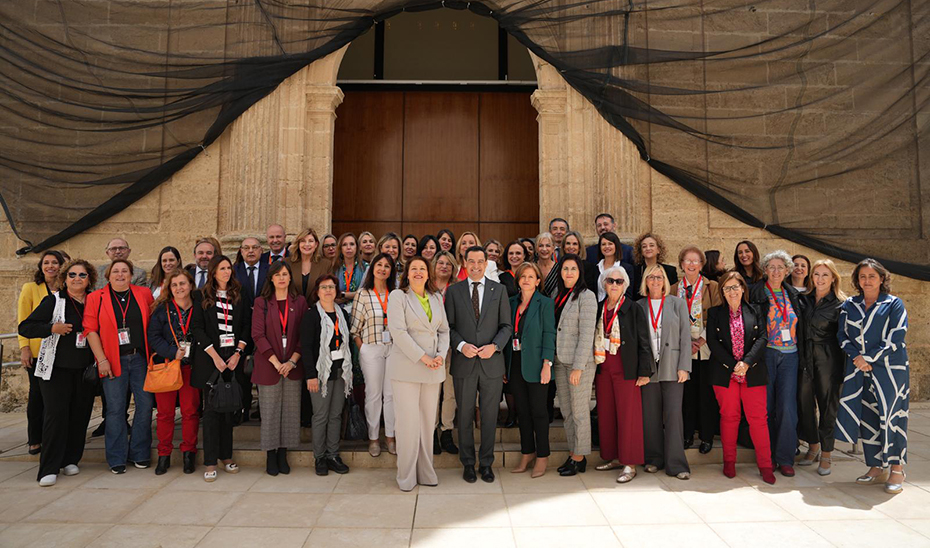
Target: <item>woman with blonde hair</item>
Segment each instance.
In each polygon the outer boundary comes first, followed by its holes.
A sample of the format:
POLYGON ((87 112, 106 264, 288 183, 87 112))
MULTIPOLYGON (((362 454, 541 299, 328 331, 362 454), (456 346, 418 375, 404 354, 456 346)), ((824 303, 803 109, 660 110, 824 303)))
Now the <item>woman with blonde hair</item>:
POLYGON ((372 259, 377 253, 377 240, 373 234, 367 230, 359 234, 358 238, 359 256, 363 262, 370 263, 372 259))
POLYGON ((468 277, 465 265, 466 264, 465 257, 466 250, 475 246, 481 246, 481 242, 476 233, 468 231, 461 233, 458 239, 456 253, 457 261, 460 266, 457 276, 458 281, 464 280, 468 277))
POLYGON ((800 438, 808 442, 808 452, 797 465, 808 466, 819 460, 818 474, 823 476, 831 474, 834 433, 839 405, 839 397, 843 382, 845 355, 841 349, 837 337, 840 310, 847 297, 840 288, 841 278, 832 260, 817 260, 811 269, 810 278, 813 284, 813 291, 801 296, 803 324, 806 334, 805 343, 807 347, 798 380, 799 420, 800 438))
POLYGON ((337 244, 338 252, 333 271, 338 280, 339 296, 335 302, 344 306, 349 314, 351 314, 353 301, 356 293, 361 286, 368 264, 361 258, 357 241, 353 233, 344 233, 339 238, 337 244))
POLYGON ((314 229, 308 227, 298 234, 288 249, 289 254, 286 260, 290 262, 290 270, 295 273, 295 281, 302 293, 309 302, 316 279, 327 272, 333 264, 323 257, 320 246, 320 240, 314 229), (300 272, 301 278, 296 277, 296 272, 300 272))
POLYGON ((552 235, 548 232, 543 232, 538 235, 535 242, 536 260, 536 265, 540 270, 543 282, 543 293, 547 296, 554 297, 554 293, 557 289, 558 284, 560 277, 560 270, 557 266, 555 246, 555 241, 552 235))

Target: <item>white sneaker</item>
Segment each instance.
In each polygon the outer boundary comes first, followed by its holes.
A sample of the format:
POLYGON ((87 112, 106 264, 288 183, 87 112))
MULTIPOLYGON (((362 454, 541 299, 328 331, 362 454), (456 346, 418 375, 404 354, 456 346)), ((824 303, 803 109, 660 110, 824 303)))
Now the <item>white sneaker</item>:
POLYGON ((53 474, 49 474, 41 478, 38 484, 43 487, 52 486, 56 484, 57 479, 57 475, 53 474))
POLYGON ((79 474, 80 470, 78 466, 74 464, 71 464, 66 466, 63 470, 64 476, 74 476, 79 474))

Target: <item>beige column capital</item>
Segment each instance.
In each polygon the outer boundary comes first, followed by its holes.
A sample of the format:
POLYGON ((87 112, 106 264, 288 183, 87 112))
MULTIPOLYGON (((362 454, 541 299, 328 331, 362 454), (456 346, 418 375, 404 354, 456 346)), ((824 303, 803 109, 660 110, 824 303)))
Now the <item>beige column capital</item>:
POLYGON ((321 85, 317 86, 308 86, 306 93, 306 107, 309 115, 319 114, 330 115, 335 119, 335 110, 342 102, 344 98, 344 93, 338 86, 330 85, 321 85))
POLYGON ((531 96, 531 104, 541 116, 557 115, 558 116, 565 116, 567 109, 567 103, 568 95, 565 89, 546 90, 542 89, 537 89, 531 96))

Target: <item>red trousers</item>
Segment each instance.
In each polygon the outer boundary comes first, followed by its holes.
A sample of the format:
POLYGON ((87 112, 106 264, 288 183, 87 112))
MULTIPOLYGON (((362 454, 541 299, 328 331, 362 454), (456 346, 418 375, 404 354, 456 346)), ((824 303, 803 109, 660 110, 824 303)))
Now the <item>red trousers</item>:
POLYGON ((600 372, 596 374, 595 381, 601 456, 606 461, 619 460, 622 464, 631 466, 644 464, 644 449, 642 404, 640 388, 635 385, 635 380, 625 380, 620 354, 614 355, 608 354, 605 362, 600 365, 600 372))
POLYGON ((157 410, 157 420, 158 456, 170 456, 173 449, 173 441, 175 410, 176 401, 179 397, 182 420, 182 441, 180 445, 181 452, 196 452, 199 423, 200 390, 190 386, 191 367, 186 365, 181 368, 184 383, 180 390, 155 394, 157 410))
POLYGON ((767 414, 767 386, 748 387, 731 379, 728 387, 714 386, 714 391, 719 404, 721 421, 720 428, 724 462, 736 462, 737 454, 736 446, 741 413, 741 407, 746 416, 759 468, 773 468, 771 453, 767 414))

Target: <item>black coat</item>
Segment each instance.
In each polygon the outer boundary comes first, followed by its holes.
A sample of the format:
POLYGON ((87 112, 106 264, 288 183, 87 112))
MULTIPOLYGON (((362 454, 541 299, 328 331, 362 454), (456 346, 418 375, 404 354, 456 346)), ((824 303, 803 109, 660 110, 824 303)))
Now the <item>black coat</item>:
MULTIPOLYGON (((651 377, 655 372, 655 364, 653 357, 650 339, 648 321, 642 308, 630 299, 626 297, 617 314, 619 323, 621 342, 620 354, 623 365, 625 380, 635 380, 639 377, 651 377)), ((605 300, 598 303, 596 321, 601 323, 605 300)), ((610 336, 606 332, 604 336, 610 336)))
MULTIPOLYGON (((737 361, 733 354, 733 347, 729 321, 729 306, 725 303, 710 309, 707 314, 707 343, 711 353, 709 366, 707 370, 712 385, 725 387, 729 386, 732 373, 737 361)), ((767 341, 766 316, 762 314, 758 307, 744 303, 741 308, 744 328, 744 355, 742 361, 750 366, 746 374, 747 385, 751 387, 767 385, 767 367, 764 360, 764 353, 767 341)))
POLYGON ((832 371, 835 376, 830 376, 837 382, 842 383, 845 361, 845 353, 840 349, 837 336, 838 328, 838 317, 842 303, 832 291, 817 303, 814 293, 802 295, 801 299, 805 347, 804 360, 800 362, 802 371, 810 373, 816 370, 823 370, 832 371))
MULTIPOLYGON (((219 353, 220 349, 220 332, 219 325, 221 321, 217 316, 216 307, 212 306, 205 310, 202 305, 202 301, 198 301, 192 309, 191 327, 194 343, 193 353, 194 358, 191 379, 191 386, 202 389, 207 389, 206 385, 216 368, 211 357, 206 353, 205 349, 212 344, 219 353)), ((240 297, 239 303, 234 303, 229 321, 233 328, 237 346, 239 341, 251 342, 251 312, 247 303, 240 297)), ((243 356, 237 367, 245 367, 245 361, 243 356)))
MULTIPOLYGON (((173 305, 168 301, 162 304, 151 314, 147 330, 148 341, 151 352, 166 360, 173 360, 177 354, 178 348, 175 338, 176 336, 178 342, 193 341, 193 335, 192 331, 194 308, 201 307, 200 292, 194 291, 192 295, 192 305, 190 321, 187 337, 184 336, 179 317, 173 305)), ((190 365, 190 359, 182 359, 182 365, 190 365)), ((195 357, 195 348, 191 347, 191 358, 195 357)))
MULTIPOLYGON (((782 284, 781 289, 787 295, 793 309, 798 319, 798 324, 796 329, 796 333, 799 363, 802 368, 806 358, 806 330, 803 311, 803 304, 801 300, 801 295, 794 287, 790 285, 790 277, 786 277, 782 284)), ((766 287, 766 279, 749 286, 749 301, 760 309, 764 321, 763 325, 766 326, 766 337, 767 335, 767 320, 769 312, 770 304, 766 287)))

